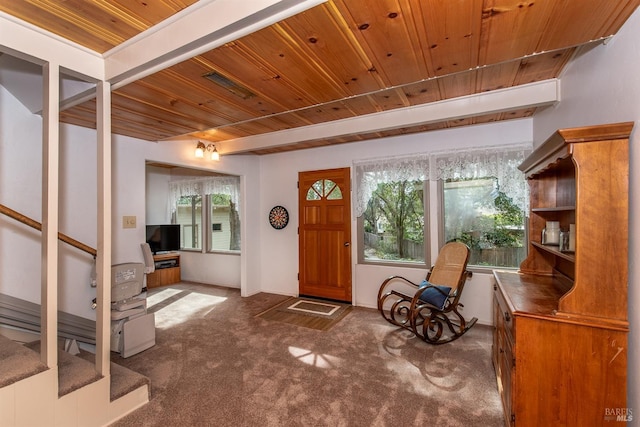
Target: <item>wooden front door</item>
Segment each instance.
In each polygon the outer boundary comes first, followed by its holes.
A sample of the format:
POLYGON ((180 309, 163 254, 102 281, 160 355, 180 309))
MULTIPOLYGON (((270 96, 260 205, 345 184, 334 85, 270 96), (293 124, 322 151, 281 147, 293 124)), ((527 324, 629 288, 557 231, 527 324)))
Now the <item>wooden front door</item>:
POLYGON ((350 302, 352 298, 351 271, 350 168, 335 169, 305 172, 300 172, 298 184, 299 191, 299 294, 350 302))

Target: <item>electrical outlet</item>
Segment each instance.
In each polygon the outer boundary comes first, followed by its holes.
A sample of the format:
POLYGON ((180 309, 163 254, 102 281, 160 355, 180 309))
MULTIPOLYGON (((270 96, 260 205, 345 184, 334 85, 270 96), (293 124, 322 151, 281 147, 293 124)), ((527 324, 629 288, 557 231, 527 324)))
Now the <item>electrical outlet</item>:
POLYGON ((123 216, 123 228, 136 228, 136 216, 123 216))

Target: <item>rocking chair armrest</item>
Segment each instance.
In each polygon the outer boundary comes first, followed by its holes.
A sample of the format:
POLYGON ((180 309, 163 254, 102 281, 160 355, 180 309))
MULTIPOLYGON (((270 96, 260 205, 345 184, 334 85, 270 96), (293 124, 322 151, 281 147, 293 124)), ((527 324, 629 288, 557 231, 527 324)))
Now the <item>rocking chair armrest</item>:
POLYGON ((380 286, 378 294, 378 302, 382 299, 386 288, 388 284, 394 281, 400 281, 417 289, 421 286, 408 279, 402 276, 397 275, 393 275, 384 280, 380 286))
POLYGON ((404 281, 404 282, 417 288, 421 287, 421 285, 417 284, 409 279, 406 278, 402 276, 397 275, 393 275, 384 280, 382 284, 381 283, 381 288, 383 287, 388 283, 393 280, 399 280, 404 281))

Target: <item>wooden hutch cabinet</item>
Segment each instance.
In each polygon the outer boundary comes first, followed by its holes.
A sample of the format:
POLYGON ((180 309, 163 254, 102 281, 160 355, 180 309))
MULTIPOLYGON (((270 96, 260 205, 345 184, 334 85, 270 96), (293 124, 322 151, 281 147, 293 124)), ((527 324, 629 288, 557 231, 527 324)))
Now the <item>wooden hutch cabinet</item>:
POLYGON ((619 425, 617 416, 626 410, 627 376, 627 337, 629 328, 627 312, 628 262, 628 186, 629 136, 634 125, 630 122, 559 130, 533 152, 520 166, 528 181, 530 190, 529 251, 518 272, 495 270, 493 361, 504 408, 506 424, 513 426, 604 426, 619 425), (570 224, 575 224, 575 244, 572 252, 561 251, 558 245, 543 244, 542 233, 548 221, 559 222, 561 230, 568 231, 570 224))

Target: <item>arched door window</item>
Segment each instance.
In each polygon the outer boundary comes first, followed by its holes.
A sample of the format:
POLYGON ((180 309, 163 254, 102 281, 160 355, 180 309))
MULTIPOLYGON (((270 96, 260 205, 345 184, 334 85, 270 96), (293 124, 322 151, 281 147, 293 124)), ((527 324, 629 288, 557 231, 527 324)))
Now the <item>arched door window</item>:
POLYGON ((313 200, 320 200, 324 198, 328 200, 337 200, 342 199, 342 192, 337 184, 331 180, 327 179, 322 179, 314 182, 311 187, 307 190, 306 200, 310 201, 313 200))

